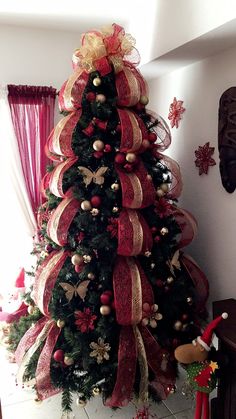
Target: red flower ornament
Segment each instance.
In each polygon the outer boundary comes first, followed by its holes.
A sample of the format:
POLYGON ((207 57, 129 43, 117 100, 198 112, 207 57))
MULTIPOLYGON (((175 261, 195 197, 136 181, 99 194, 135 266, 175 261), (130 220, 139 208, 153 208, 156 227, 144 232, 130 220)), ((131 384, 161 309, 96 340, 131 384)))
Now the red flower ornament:
POLYGON ((97 316, 92 314, 91 310, 89 308, 85 308, 83 312, 81 311, 75 311, 75 315, 76 319, 75 323, 77 327, 82 333, 89 332, 89 330, 94 330, 94 322, 97 318, 97 316))
POLYGON ((212 166, 216 165, 216 163, 212 156, 214 152, 215 148, 209 146, 209 142, 208 141, 205 145, 201 146, 198 147, 198 150, 195 150, 195 155, 196 157, 195 164, 199 169, 199 175, 202 175, 203 173, 207 174, 208 172, 209 167, 212 166))
POLYGON ((185 112, 185 108, 181 105, 183 105, 183 101, 175 99, 177 98, 175 96, 170 106, 168 118, 170 121, 171 128, 173 128, 175 126, 177 129, 179 126, 179 122, 182 118, 182 114, 185 112))
POLYGON ((172 205, 164 198, 160 198, 155 204, 155 211, 157 215, 161 218, 167 217, 171 213, 172 205))

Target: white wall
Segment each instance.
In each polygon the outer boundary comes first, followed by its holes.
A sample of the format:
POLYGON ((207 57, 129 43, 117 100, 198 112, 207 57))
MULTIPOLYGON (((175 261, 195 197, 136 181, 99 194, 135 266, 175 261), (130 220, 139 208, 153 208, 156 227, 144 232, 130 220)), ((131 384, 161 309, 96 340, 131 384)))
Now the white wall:
POLYGON ((64 81, 72 72, 71 59, 73 51, 80 46, 80 37, 79 32, 73 32, 57 30, 27 28, 10 25, 0 25, 0 55, 1 59, 0 72, 0 83, 13 84, 22 84, 51 85, 59 89, 64 81))
POLYGON ((192 254, 209 278, 211 289, 211 300, 234 297, 236 299, 236 267, 235 263, 236 257, 236 226, 235 222, 236 206, 236 192, 230 195, 222 188, 219 170, 217 130, 218 132, 218 105, 220 96, 228 87, 236 85, 236 49, 232 49, 171 73, 155 80, 150 81, 150 107, 167 119, 169 106, 174 96, 183 101, 186 108, 179 129, 173 128, 172 133, 172 144, 167 153, 179 162, 183 177, 184 187, 180 205, 193 213, 198 220, 199 228, 198 235, 194 242, 186 251, 192 254), (195 156, 193 151, 210 140, 210 145, 215 147, 214 157, 218 165, 210 167, 208 175, 199 176, 198 171, 194 164, 195 156))

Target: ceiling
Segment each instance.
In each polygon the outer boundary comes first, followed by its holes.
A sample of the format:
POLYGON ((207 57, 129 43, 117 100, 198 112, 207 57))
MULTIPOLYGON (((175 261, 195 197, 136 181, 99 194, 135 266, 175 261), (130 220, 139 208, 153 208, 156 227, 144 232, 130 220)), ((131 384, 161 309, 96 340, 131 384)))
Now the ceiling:
POLYGON ((222 50, 236 45, 236 1, 235 8, 228 9, 225 4, 230 0, 208 0, 177 0, 140 0, 87 0, 41 0, 37 2, 30 0, 0 0, 0 24, 39 28, 46 28, 52 30, 60 30, 81 33, 115 22, 121 25, 136 38, 137 46, 141 56, 141 62, 142 72, 146 78, 153 78, 216 53, 222 50), (212 8, 217 3, 222 7, 212 8))

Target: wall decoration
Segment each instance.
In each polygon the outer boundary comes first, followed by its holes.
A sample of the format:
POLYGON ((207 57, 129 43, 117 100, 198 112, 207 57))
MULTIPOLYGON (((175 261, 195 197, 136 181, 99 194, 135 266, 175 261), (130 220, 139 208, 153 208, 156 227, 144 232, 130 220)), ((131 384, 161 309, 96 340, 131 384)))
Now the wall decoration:
POLYGON ((174 126, 177 128, 179 127, 179 123, 182 118, 182 114, 185 112, 185 108, 181 105, 183 105, 183 101, 175 99, 177 98, 175 96, 169 108, 168 120, 169 118, 170 122, 171 128, 175 127, 174 126))
POLYGON ((202 175, 203 173, 207 174, 208 172, 209 166, 213 166, 217 164, 216 163, 215 160, 211 157, 214 153, 215 148, 214 147, 210 147, 210 143, 208 141, 205 145, 201 146, 198 147, 198 150, 195 150, 195 155, 196 157, 195 164, 199 169, 199 175, 202 175))
POLYGON ((218 135, 218 144, 220 163, 220 173, 223 186, 228 193, 232 193, 236 188, 236 87, 231 87, 222 94, 219 103, 218 135))

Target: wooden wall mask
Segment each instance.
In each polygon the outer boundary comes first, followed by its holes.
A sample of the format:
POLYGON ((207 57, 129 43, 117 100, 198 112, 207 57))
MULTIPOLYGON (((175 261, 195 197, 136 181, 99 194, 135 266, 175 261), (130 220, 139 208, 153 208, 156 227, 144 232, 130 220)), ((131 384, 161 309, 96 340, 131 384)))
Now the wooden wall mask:
POLYGON ((218 144, 220 163, 220 171, 222 183, 223 186, 228 193, 232 193, 236 188, 236 87, 231 87, 225 91, 220 98, 219 107, 218 134, 218 144))

